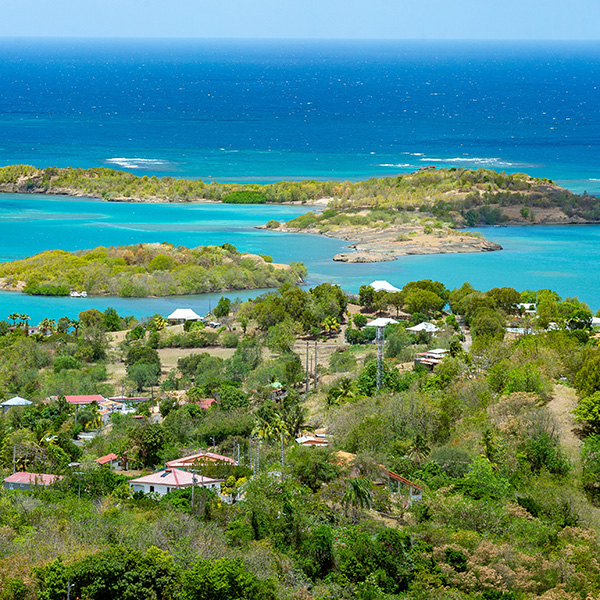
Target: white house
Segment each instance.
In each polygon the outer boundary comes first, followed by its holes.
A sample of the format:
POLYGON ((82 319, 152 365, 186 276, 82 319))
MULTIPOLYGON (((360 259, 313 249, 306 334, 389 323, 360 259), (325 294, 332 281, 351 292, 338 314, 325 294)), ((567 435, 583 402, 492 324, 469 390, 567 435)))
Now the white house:
POLYGON ((191 309, 183 309, 179 308, 181 309, 177 309, 167 317, 167 320, 173 322, 199 321, 201 320, 201 317, 191 309))
POLYGON ((28 406, 32 404, 32 402, 26 399, 19 396, 14 397, 1 403, 0 405, 4 410, 8 410, 10 408, 17 406, 28 406))
POLYGON ((406 331, 417 333, 423 331, 427 333, 432 334, 436 333, 440 329, 435 324, 427 322, 422 322, 417 325, 412 327, 406 328, 406 331))
POLYGON ((400 289, 392 285, 388 282, 384 280, 377 280, 368 285, 376 291, 397 292, 401 291, 400 289))
POLYGON ((398 322, 399 321, 389 318, 381 318, 381 317, 367 323, 366 326, 371 327, 384 327, 390 324, 397 324, 398 322))
POLYGON ((176 469, 163 469, 163 470, 144 476, 130 480, 129 485, 133 492, 154 493, 162 496, 174 490, 187 488, 193 485, 213 490, 219 495, 221 491, 221 483, 224 481, 220 479, 214 479, 189 472, 176 469))

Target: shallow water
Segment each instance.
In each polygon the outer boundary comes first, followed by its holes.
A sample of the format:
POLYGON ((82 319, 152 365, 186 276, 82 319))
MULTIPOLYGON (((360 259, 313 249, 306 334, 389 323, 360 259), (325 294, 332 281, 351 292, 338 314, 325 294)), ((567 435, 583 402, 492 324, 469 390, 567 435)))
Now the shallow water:
MULTIPOLYGON (((271 255, 276 262, 302 261, 309 270, 309 284, 331 281, 354 293, 361 285, 377 279, 386 279, 400 288, 407 281, 426 278, 438 279, 451 288, 468 281, 481 290, 506 285, 520 290, 550 288, 564 296, 579 296, 595 310, 600 309, 600 225, 481 228, 486 237, 501 244, 505 249, 499 252, 401 257, 394 262, 367 264, 349 264, 333 262, 332 257, 348 243, 316 235, 285 234, 253 228, 271 219, 286 220, 307 211, 308 207, 286 206, 235 206, 215 204, 129 204, 50 196, 4 195, 0 196, 0 256, 2 260, 18 259, 48 249, 80 250, 92 247, 163 241, 186 246, 231 243, 242 251, 271 255)), ((76 316, 81 310, 114 306, 120 313, 140 317, 158 313, 167 314, 178 307, 191 307, 201 314, 217 301, 220 294, 178 298, 132 299, 102 297, 76 298, 46 298, 3 292, 0 296, 0 319, 13 312, 28 313, 36 323, 44 317, 76 316)), ((241 292, 226 294, 231 297, 249 298, 259 292, 241 292)))

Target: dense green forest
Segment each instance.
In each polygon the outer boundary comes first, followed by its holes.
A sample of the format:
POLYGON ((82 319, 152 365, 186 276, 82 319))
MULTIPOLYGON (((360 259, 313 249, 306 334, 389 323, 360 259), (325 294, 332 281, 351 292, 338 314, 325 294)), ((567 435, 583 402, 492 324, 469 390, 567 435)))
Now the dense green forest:
POLYGON ((126 200, 180 202, 211 200, 234 203, 299 202, 328 198, 333 208, 356 208, 407 210, 419 209, 472 225, 483 223, 491 224, 502 221, 502 207, 519 206, 525 219, 534 218, 535 208, 556 208, 564 215, 589 221, 600 221, 600 207, 596 198, 588 195, 576 195, 546 179, 537 179, 521 173, 508 174, 487 169, 474 170, 453 168, 445 169, 428 168, 395 177, 375 178, 364 181, 284 181, 266 185, 207 183, 200 180, 178 179, 171 177, 137 176, 127 172, 104 168, 52 168, 40 169, 25 165, 15 165, 0 168, 0 188, 6 191, 38 193, 63 193, 85 195, 111 200, 126 200))
POLYGON ((302 281, 306 271, 302 264, 296 263, 289 265, 273 265, 271 257, 241 253, 232 245, 198 247, 191 249, 166 243, 111 247, 100 247, 84 251, 70 252, 59 250, 46 251, 26 259, 0 264, 0 278, 4 278, 4 289, 11 289, 24 284, 24 292, 34 295, 68 295, 71 290, 84 291, 90 294, 108 294, 126 297, 139 297, 205 293, 219 291, 270 288, 286 283, 296 284, 302 281))
POLYGON ((0 466, 7 475, 14 469, 63 475, 53 487, 22 491, 0 490, 0 596, 4 600, 125 599, 204 600, 321 599, 586 600, 600 595, 599 539, 600 519, 600 354, 590 309, 576 298, 560 298, 554 291, 495 288, 484 293, 467 284, 451 291, 437 281, 421 280, 390 294, 363 286, 355 297, 328 283, 306 290, 288 284, 248 302, 220 301, 213 313, 223 325, 214 331, 200 323, 169 328, 160 314, 138 322, 112 311, 85 311, 76 319, 44 320, 35 335, 28 335, 26 314, 0 321, 0 397, 18 394, 34 401, 32 406, 12 408, 0 414, 0 466), (127 480, 201 448, 240 458, 240 467, 218 464, 198 466, 204 477, 220 477, 231 504, 211 491, 197 489, 193 504, 190 488, 158 497, 130 491, 127 480), (98 392, 106 396, 124 391, 155 398, 138 405, 136 414, 113 414, 103 427, 96 404, 74 409, 61 395, 98 392), (397 317, 398 323, 386 326, 381 381, 377 384, 373 316, 397 317), (431 371, 413 361, 433 347, 450 351, 431 371), (294 438, 325 430, 331 445, 324 448, 299 446, 294 438), (128 460, 128 472, 98 466, 93 459, 111 452, 128 460), (424 320, 439 327, 435 337, 408 329, 424 320), (419 501, 390 472, 399 474, 424 491, 419 501), (87 430, 98 434, 83 446, 76 437, 87 430), (217 402, 203 410, 196 401, 209 397, 217 402), (535 311, 525 312, 523 303, 535 303, 535 311), (176 347, 176 364, 166 364, 176 347))

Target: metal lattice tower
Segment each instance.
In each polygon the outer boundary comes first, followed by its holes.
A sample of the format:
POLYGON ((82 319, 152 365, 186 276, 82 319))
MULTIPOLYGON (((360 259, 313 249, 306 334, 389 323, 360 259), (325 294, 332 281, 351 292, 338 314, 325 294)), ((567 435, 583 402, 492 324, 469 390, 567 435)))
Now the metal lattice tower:
POLYGON ((377 327, 376 334, 377 356, 377 371, 376 386, 379 391, 383 386, 383 357, 384 335, 384 327, 377 327))

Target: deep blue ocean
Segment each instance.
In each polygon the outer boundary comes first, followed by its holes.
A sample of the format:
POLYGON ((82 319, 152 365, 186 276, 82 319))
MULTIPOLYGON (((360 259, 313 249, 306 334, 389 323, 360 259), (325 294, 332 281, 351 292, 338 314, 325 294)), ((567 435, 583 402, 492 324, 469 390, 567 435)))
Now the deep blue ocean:
POLYGON ((288 41, 0 40, 0 164, 25 163, 41 166, 112 166, 140 173, 245 182, 308 178, 353 179, 389 175, 428 165, 481 166, 551 178, 575 191, 600 192, 600 42, 570 42, 288 41))
MULTIPOLYGON (((282 179, 356 179, 397 174, 425 166, 482 166, 550 178, 576 192, 600 193, 600 43, 448 42, 116 41, 0 40, 0 164, 25 163, 40 166, 110 166, 143 175, 198 177, 208 181, 270 182, 282 179)), ((244 251, 267 253, 279 261, 300 260, 309 267, 310 282, 333 281, 353 291, 375 279, 387 279, 396 285, 424 277, 438 278, 451 287, 468 280, 481 289, 507 284, 519 289, 549 287, 566 296, 578 295, 596 310, 600 308, 600 227, 586 226, 487 229, 484 234, 505 246, 505 251, 485 254, 412 257, 374 265, 333 264, 330 257, 343 247, 343 241, 260 231, 252 227, 273 218, 284 219, 306 210, 298 207, 246 207, 107 204, 93 201, 5 195, 0 196, 0 260, 24 257, 48 248, 81 249, 95 246, 157 241, 188 245, 233 243, 244 251)), ((28 312, 33 318, 75 316, 82 308, 115 306, 124 314, 147 315, 185 305, 204 311, 215 297, 133 300, 108 298, 46 299, 0 293, 0 318, 13 311, 28 312)))

